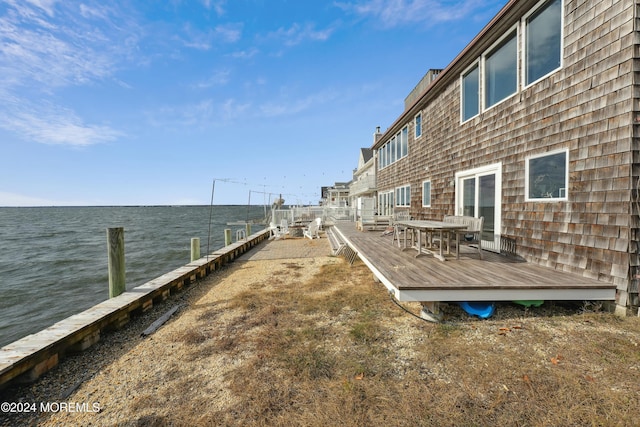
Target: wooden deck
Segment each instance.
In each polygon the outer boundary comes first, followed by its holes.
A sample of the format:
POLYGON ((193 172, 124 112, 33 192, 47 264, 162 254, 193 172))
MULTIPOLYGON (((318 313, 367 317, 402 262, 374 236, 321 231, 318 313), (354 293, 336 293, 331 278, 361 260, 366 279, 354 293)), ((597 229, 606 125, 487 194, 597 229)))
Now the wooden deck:
POLYGON ((381 232, 367 232, 357 231, 355 223, 335 223, 334 230, 346 244, 352 248, 380 281, 401 301, 500 301, 525 300, 615 300, 615 285, 582 276, 529 263, 483 250, 484 260, 480 260, 477 251, 462 246, 459 261, 453 256, 442 262, 429 255, 415 257, 416 250, 403 251, 396 245, 392 245, 392 235, 383 236, 381 232))

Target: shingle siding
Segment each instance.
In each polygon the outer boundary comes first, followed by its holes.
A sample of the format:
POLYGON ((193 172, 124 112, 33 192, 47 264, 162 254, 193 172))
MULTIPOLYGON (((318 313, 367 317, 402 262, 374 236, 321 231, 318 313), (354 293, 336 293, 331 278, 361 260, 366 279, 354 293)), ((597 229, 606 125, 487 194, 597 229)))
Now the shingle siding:
MULTIPOLYGON (((506 240, 515 241, 517 254, 532 262, 618 284, 619 303, 638 305, 638 282, 640 278, 640 260, 637 241, 640 236, 638 216, 640 208, 638 185, 640 178, 639 152, 640 120, 640 69, 636 12, 639 7, 636 1, 588 1, 566 0, 565 4, 563 68, 464 123, 460 123, 460 73, 477 59, 478 48, 468 47, 474 56, 460 58, 458 63, 445 70, 422 98, 387 131, 389 137, 409 123, 409 156, 377 172, 378 191, 383 191, 410 183, 412 190, 410 213, 415 218, 439 219, 448 214, 454 214, 455 196, 454 176, 457 172, 502 162, 502 214, 501 235, 506 240), (569 177, 568 200, 549 202, 525 201, 525 162, 530 155, 568 148, 569 158, 569 177), (422 208, 421 187, 424 180, 431 180, 431 208, 422 208), (415 141, 412 119, 419 111, 423 114, 423 136, 415 141)), ((529 0, 525 10, 519 2, 517 13, 521 14, 537 3, 529 0)), ((501 19, 514 22, 516 18, 507 11, 501 19)), ((488 30, 484 36, 495 40, 499 36, 488 30)))

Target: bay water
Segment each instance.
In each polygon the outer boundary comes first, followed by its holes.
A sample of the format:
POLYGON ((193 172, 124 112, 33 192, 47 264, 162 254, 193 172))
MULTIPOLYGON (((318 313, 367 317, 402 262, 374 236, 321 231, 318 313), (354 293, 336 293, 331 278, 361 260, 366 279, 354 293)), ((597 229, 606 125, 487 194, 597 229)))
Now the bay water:
MULTIPOLYGON (((263 206, 213 206, 87 207, 42 207, 0 208, 0 347, 50 326, 58 321, 87 309, 108 298, 108 271, 107 228, 124 227, 126 279, 127 290, 133 288, 190 262, 191 237, 200 237, 202 256, 224 246, 224 228, 231 228, 234 241, 236 229, 244 229, 244 225, 226 225, 230 222, 263 219, 265 212, 263 206)), ((264 225, 253 225, 252 232, 260 231, 264 225)))

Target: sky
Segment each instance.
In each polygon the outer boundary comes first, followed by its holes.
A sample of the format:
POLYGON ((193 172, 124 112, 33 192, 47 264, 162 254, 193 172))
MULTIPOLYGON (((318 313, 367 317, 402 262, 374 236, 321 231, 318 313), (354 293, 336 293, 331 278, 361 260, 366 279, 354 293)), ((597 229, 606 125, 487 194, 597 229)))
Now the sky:
POLYGON ((361 149, 371 147, 376 126, 387 129, 404 110, 404 99, 430 68, 445 68, 504 5, 507 0, 148 0, 0 0, 0 206, 73 206, 210 204, 223 204, 270 203, 280 193, 287 204, 318 204, 321 187, 351 180, 361 149))

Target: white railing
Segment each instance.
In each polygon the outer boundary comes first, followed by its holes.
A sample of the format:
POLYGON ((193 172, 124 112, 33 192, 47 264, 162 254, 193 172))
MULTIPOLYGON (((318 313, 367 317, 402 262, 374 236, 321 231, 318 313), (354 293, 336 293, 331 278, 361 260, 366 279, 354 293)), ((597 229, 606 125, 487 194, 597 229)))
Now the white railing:
POLYGON ((376 187, 376 183, 375 176, 366 176, 351 184, 349 188, 349 196, 357 196, 364 193, 375 191, 376 187))
POLYGON ((288 224, 308 223, 317 218, 321 218, 324 224, 331 224, 337 221, 355 221, 355 209, 350 207, 307 206, 301 207, 292 207, 288 209, 273 209, 271 221, 279 225, 283 219, 287 220, 288 224))

